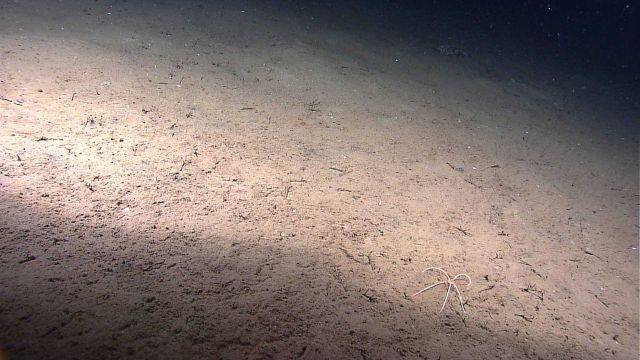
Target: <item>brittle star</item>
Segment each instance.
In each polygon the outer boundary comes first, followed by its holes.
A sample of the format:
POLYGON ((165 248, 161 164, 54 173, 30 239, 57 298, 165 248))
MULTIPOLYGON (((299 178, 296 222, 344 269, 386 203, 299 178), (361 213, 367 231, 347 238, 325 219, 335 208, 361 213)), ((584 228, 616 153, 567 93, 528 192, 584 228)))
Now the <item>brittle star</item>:
POLYGON ((445 284, 449 286, 448 287, 444 302, 441 308, 440 312, 442 312, 447 302, 451 288, 453 287, 456 292, 458 296, 459 300, 463 313, 465 313, 464 304, 462 298, 461 293, 458 287, 454 282, 459 279, 466 278, 468 282, 467 286, 469 286, 471 283, 470 277, 466 274, 463 273, 456 275, 452 278, 447 272, 440 268, 434 267, 429 267, 422 271, 426 272, 430 270, 437 270, 444 274, 447 279, 443 281, 431 285, 423 289, 412 295, 412 296, 416 296, 426 291, 439 285, 445 284))

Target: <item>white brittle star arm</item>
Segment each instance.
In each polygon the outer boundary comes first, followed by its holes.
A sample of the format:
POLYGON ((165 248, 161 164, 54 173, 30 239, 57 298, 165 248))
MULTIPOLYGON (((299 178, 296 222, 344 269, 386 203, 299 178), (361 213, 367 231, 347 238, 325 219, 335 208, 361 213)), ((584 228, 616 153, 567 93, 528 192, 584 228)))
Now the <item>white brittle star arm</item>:
POLYGON ((412 296, 416 296, 430 289, 442 284, 446 284, 448 282, 444 281, 442 281, 435 284, 429 286, 419 291, 412 295, 412 296))
POLYGON ((468 282, 467 285, 468 287, 471 283, 470 277, 466 274, 458 274, 453 278, 451 283, 456 291, 458 296, 459 300, 463 313, 466 313, 463 302, 461 293, 458 287, 455 283, 455 279, 456 280, 460 278, 466 278, 468 282))

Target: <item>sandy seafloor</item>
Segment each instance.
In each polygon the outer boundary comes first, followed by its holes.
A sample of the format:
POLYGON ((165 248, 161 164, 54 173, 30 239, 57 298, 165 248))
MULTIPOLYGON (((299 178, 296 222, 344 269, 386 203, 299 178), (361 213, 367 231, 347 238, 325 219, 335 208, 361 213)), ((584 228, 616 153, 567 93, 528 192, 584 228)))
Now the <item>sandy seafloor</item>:
POLYGON ((555 64, 542 52, 528 52, 506 42, 499 45, 470 31, 453 31, 455 19, 432 18, 431 31, 418 42, 382 23, 372 23, 380 13, 355 7, 266 2, 74 1, 0 0, 0 345, 9 359, 202 358, 426 358, 634 359, 638 357, 638 107, 631 92, 600 76, 555 64), (455 291, 439 314, 447 289, 443 284, 414 297, 413 293, 443 279, 437 272, 420 272, 433 265, 453 274, 467 273, 472 283, 457 279, 466 312, 462 311, 455 291), (451 57, 436 50, 439 45, 455 46, 466 54, 451 57))

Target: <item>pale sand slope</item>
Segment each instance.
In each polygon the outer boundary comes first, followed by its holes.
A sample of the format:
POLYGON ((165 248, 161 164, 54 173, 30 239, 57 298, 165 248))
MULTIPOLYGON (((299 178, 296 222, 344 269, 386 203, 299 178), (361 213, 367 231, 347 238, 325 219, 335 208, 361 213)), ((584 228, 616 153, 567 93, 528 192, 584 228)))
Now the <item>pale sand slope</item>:
POLYGON ((347 11, 232 2, 198 7, 180 3, 51 1, 0 1, 0 141, 0 343, 13 358, 190 358, 194 357, 411 358, 638 358, 638 109, 631 100, 587 77, 573 76, 530 59, 528 63, 504 50, 500 56, 472 41, 473 33, 458 41, 434 18, 433 44, 416 46, 399 34, 367 24, 347 11), (454 292, 443 312, 438 313, 447 289, 442 285, 413 298, 411 294, 439 280, 438 273, 420 273, 427 266, 440 266, 452 274, 467 273, 473 281, 469 287, 458 281, 467 312, 463 314, 454 292), (467 57, 445 57, 432 47, 443 44, 466 44, 467 57))

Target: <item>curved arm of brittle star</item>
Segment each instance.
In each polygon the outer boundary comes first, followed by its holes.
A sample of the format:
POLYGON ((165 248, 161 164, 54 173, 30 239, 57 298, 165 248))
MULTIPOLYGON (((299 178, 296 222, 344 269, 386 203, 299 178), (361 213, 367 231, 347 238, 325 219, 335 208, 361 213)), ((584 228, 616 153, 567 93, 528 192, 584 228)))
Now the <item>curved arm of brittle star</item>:
POLYGON ((455 283, 451 283, 451 284, 454 288, 458 296, 459 301, 462 309, 463 313, 466 313, 463 302, 460 290, 459 289, 455 283))
POLYGON ((448 281, 449 282, 453 281, 452 280, 448 273, 444 270, 440 268, 436 267, 429 267, 422 271, 425 272, 431 270, 437 270, 441 272, 441 273, 445 275, 448 281))
POLYGON ((441 313, 446 305, 447 303, 448 297, 452 286, 454 286, 456 285, 452 282, 447 283, 449 284, 447 292, 442 306, 439 312, 441 313))
POLYGON ((459 274, 454 277, 453 277, 452 281, 454 281, 458 279, 466 278, 467 282, 468 282, 467 285, 468 287, 471 283, 471 280, 469 276, 466 274, 463 273, 459 274))
POLYGON ((412 295, 412 296, 416 296, 430 289, 442 284, 446 284, 448 282, 444 281, 442 281, 435 284, 429 286, 412 295))

